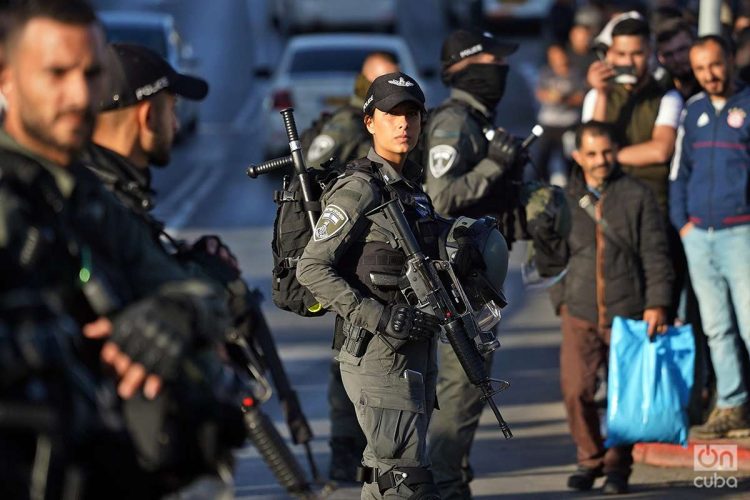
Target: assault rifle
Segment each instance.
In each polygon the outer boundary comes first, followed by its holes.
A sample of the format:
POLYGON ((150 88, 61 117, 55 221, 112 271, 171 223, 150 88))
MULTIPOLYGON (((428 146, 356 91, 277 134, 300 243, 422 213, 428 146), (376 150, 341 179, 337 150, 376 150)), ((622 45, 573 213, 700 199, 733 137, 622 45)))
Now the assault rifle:
POLYGON ((405 276, 399 280, 398 286, 409 304, 438 318, 441 322, 442 330, 455 353, 470 382, 482 391, 484 399, 490 406, 506 439, 511 438, 512 433, 492 397, 509 386, 508 382, 490 378, 485 368, 484 359, 480 352, 480 346, 487 345, 487 332, 483 332, 474 316, 472 308, 449 262, 431 259, 423 253, 404 215, 403 207, 398 199, 393 199, 369 212, 366 216, 382 227, 390 228, 398 248, 404 252, 407 259, 405 276), (482 344, 476 345, 475 338, 481 339, 482 344))
POLYGON ((261 408, 262 404, 271 397, 272 390, 265 375, 266 370, 270 371, 278 391, 278 397, 284 410, 294 443, 305 445, 314 480, 318 480, 318 473, 308 444, 313 436, 295 393, 290 386, 264 318, 259 309, 255 311, 250 311, 253 323, 253 333, 250 341, 241 329, 231 329, 226 344, 229 357, 250 379, 247 385, 252 390, 242 398, 241 405, 243 411, 247 435, 281 485, 290 494, 299 498, 311 499, 316 498, 299 463, 274 425, 271 419, 261 408), (266 337, 261 342, 258 337, 266 337))

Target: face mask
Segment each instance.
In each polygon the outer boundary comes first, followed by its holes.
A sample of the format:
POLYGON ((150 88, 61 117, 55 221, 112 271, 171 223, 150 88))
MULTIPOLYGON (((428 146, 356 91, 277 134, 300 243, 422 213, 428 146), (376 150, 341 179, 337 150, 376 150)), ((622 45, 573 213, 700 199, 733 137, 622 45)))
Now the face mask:
POLYGON ((361 73, 359 73, 355 81, 354 90, 354 94, 359 97, 363 100, 365 100, 367 96, 367 92, 371 84, 371 82, 361 73))
POLYGON ((448 84, 453 87, 463 90, 471 94, 475 97, 490 110, 494 109, 502 98, 505 90, 506 82, 509 69, 508 65, 488 64, 480 64, 476 63, 469 65, 462 70, 448 76, 448 84))

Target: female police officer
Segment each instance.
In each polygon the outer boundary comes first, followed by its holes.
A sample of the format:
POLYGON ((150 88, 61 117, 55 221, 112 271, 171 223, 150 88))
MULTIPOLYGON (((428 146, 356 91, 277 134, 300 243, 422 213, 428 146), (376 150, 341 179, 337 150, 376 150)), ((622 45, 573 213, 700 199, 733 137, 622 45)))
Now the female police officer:
POLYGON ((342 377, 347 394, 356 407, 358 420, 367 438, 363 459, 364 468, 362 498, 384 498, 439 499, 430 471, 426 445, 427 426, 435 401, 437 320, 407 305, 396 289, 373 284, 372 274, 399 276, 404 273, 404 252, 391 246, 389 229, 366 215, 393 197, 400 199, 406 217, 424 252, 437 257, 438 228, 431 203, 420 187, 420 167, 405 158, 417 143, 425 110, 423 91, 409 75, 398 72, 377 77, 370 86, 364 106, 366 128, 372 136, 373 146, 366 158, 354 161, 322 199, 324 209, 298 265, 297 278, 323 306, 337 313, 337 334, 346 336, 339 358, 342 377))

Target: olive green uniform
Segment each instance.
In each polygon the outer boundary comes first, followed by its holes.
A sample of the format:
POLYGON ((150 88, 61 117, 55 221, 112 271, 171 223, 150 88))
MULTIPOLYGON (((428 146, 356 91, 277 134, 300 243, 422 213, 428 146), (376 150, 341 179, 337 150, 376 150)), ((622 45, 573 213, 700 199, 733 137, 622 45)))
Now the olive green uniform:
MULTIPOLYGON (((409 341, 395 351, 376 333, 385 307, 383 302, 357 284, 354 277, 344 278, 346 263, 354 260, 356 266, 367 264, 356 254, 368 245, 389 248, 389 231, 364 215, 384 202, 382 191, 371 182, 366 174, 355 173, 340 178, 322 198, 324 209, 298 266, 297 276, 301 284, 307 287, 323 306, 338 315, 348 342, 360 332, 370 339, 363 353, 344 345, 338 357, 343 382, 348 396, 355 406, 359 423, 367 439, 363 460, 363 465, 377 470, 377 475, 387 475, 401 467, 429 468, 429 461, 426 445, 428 423, 435 403, 436 359, 436 338, 425 341, 409 341)), ((420 169, 417 165, 407 162, 403 177, 371 149, 366 159, 381 165, 380 172, 384 182, 415 197, 421 193, 428 206, 429 202, 418 186, 407 179, 412 168, 420 169)), ((381 494, 377 483, 365 483, 361 498, 408 498, 413 492, 404 484, 390 488, 381 494)))
POLYGON ((330 158, 336 158, 338 164, 343 165, 354 159, 366 156, 372 144, 371 137, 364 126, 363 100, 356 96, 352 96, 349 103, 336 110, 325 123, 321 129, 319 134, 313 138, 305 153, 306 163, 309 167, 315 168, 330 158))
MULTIPOLYGON (((434 111, 426 127, 425 151, 426 191, 430 196, 438 213, 447 217, 497 215, 503 195, 498 185, 504 171, 499 164, 487 157, 488 145, 487 132, 494 129, 492 113, 469 93, 453 87, 448 101, 434 111)), ((439 347, 439 375, 437 385, 437 396, 440 406, 432 421, 430 429, 430 455, 434 477, 444 499, 472 498, 468 484, 472 477, 468 457, 484 403, 481 398, 482 392, 469 381, 450 345, 441 343, 439 347)), ((486 367, 489 373, 492 360, 491 355, 486 358, 486 367)))
POLYGON ((432 112, 425 130, 425 164, 426 180, 425 189, 432 200, 438 213, 447 217, 467 216, 476 217, 500 213, 499 184, 504 168, 487 156, 488 144, 487 133, 494 130, 492 113, 469 93, 453 88, 448 100, 432 112))
MULTIPOLYGON (((337 165, 344 165, 352 160, 366 156, 372 146, 372 139, 364 124, 363 99, 353 94, 348 104, 337 109, 328 119, 322 127, 318 135, 313 138, 306 152, 306 164, 314 169, 331 158, 335 158, 337 165)), ((354 408, 344 389, 338 362, 335 358, 338 354, 337 349, 329 367, 328 393, 329 415, 331 426, 331 465, 329 474, 332 479, 354 479, 355 467, 351 462, 352 456, 359 456, 366 444, 366 440, 358 424, 354 408)))

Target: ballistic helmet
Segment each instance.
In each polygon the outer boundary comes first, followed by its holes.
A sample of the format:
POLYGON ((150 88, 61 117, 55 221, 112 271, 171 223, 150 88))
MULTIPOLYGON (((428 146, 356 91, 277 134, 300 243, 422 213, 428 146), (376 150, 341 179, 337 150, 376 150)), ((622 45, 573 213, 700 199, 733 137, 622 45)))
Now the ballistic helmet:
POLYGON ((478 269, 462 282, 463 288, 476 311, 489 301, 494 301, 497 306, 502 307, 508 304, 502 289, 507 274, 509 255, 508 247, 504 238, 497 228, 497 221, 492 217, 487 216, 477 219, 462 216, 457 218, 451 225, 444 237, 444 242, 441 246, 441 251, 446 253, 441 257, 451 261, 458 248, 454 233, 459 227, 467 228, 461 231, 468 231, 477 248, 482 255, 486 266, 485 270, 478 269))

